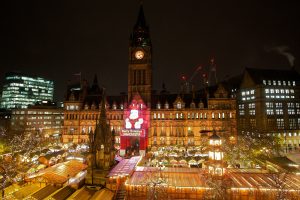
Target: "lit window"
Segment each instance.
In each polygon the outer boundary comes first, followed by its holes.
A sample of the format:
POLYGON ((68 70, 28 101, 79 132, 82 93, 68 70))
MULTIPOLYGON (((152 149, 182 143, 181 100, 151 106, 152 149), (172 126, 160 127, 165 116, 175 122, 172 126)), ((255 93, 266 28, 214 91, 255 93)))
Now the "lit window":
POLYGON ((274 113, 273 109, 267 109, 266 111, 267 115, 274 115, 274 113))
POLYGON ((281 81, 278 80, 278 85, 281 86, 281 81))
POLYGON ((249 110, 249 114, 251 115, 255 115, 255 110, 249 110))
POLYGON ((283 115, 283 109, 277 109, 275 110, 276 114, 277 115, 283 115))
POLYGON ((269 108, 273 108, 273 102, 266 102, 266 107, 269 108))
POLYGON ((284 127, 284 119, 277 119, 277 128, 279 129, 283 129, 284 127))
POLYGON ((177 109, 181 109, 181 103, 179 101, 177 104, 177 109))
POLYGON ((265 89, 265 93, 269 93, 269 89, 265 89))
POLYGON ((275 107, 278 108, 282 108, 282 103, 275 103, 275 107))
POLYGON ((165 109, 169 109, 169 104, 167 103, 165 103, 165 109))
POLYGON ((161 109, 161 104, 159 103, 157 103, 157 109, 161 109))

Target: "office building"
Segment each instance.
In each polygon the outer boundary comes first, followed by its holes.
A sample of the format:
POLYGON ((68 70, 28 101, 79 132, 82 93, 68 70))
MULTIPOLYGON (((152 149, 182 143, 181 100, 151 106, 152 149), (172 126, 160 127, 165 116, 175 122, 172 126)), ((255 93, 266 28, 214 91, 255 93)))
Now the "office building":
POLYGON ((19 108, 23 109, 28 107, 28 105, 34 105, 38 101, 44 100, 48 100, 53 101, 54 84, 53 81, 44 79, 45 78, 28 76, 21 73, 11 72, 6 74, 3 87, 1 99, 1 108, 10 109, 19 108))

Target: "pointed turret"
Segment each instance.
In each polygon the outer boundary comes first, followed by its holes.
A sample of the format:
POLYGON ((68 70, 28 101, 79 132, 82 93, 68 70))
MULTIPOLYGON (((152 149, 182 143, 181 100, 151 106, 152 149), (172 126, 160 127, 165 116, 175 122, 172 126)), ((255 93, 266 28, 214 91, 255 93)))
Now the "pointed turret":
POLYGON ((106 94, 105 96, 105 91, 103 88, 102 100, 101 102, 100 115, 99 119, 97 123, 94 135, 94 147, 95 153, 94 151, 95 156, 95 160, 96 168, 107 169, 113 164, 114 160, 114 151, 111 150, 114 149, 113 142, 112 144, 113 138, 112 133, 109 124, 107 123, 106 110, 105 106, 106 102, 105 100, 106 94))
POLYGON ((105 90, 103 87, 103 91, 101 103, 100 113, 99 124, 104 124, 105 122, 105 125, 107 120, 106 117, 106 105, 105 107, 106 101, 106 97, 105 90))
POLYGON ((89 93, 93 95, 101 95, 102 91, 99 86, 98 81, 97 73, 96 75, 95 73, 92 85, 90 89, 90 92, 89 93))
POLYGON ((144 28, 148 29, 147 24, 146 26, 146 21, 145 17, 142 3, 141 3, 138 16, 136 24, 135 23, 134 29, 140 28, 144 28))
POLYGON ((151 46, 151 42, 150 38, 149 29, 147 25, 142 4, 141 3, 137 21, 134 27, 133 33, 130 38, 131 42, 131 46, 151 46))
POLYGON ((97 122, 97 123, 94 136, 94 141, 95 149, 101 149, 101 144, 102 146, 106 143, 108 135, 110 134, 106 132, 109 131, 110 131, 108 126, 106 117, 105 100, 105 93, 103 89, 102 99, 101 101, 100 116, 97 122))

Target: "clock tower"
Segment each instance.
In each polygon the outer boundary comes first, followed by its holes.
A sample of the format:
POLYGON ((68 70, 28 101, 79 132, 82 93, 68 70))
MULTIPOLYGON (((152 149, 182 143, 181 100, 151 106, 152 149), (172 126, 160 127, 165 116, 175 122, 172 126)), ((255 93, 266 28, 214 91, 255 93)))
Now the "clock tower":
POLYGON ((152 48, 148 25, 147 27, 142 4, 140 8, 137 21, 135 25, 132 33, 130 37, 129 50, 129 55, 128 78, 128 102, 130 102, 137 92, 141 96, 146 105, 150 105, 151 101, 152 79, 152 48))

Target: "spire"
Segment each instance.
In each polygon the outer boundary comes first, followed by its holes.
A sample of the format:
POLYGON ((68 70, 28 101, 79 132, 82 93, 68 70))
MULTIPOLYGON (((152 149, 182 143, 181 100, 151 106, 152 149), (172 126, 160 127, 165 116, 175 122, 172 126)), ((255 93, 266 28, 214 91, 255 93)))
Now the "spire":
POLYGON ((141 1, 139 12, 137 21, 134 28, 136 29, 137 28, 145 28, 147 27, 144 13, 143 6, 142 2, 141 1))
POLYGON ((105 124, 106 122, 106 110, 105 105, 106 101, 105 99, 106 97, 105 92, 105 88, 103 88, 102 98, 101 103, 100 115, 99 122, 97 123, 101 124, 105 124))
POLYGON ((145 17, 142 3, 141 3, 137 20, 132 34, 130 38, 131 44, 131 46, 151 46, 151 42, 150 38, 149 29, 146 23, 146 21, 145 17))

